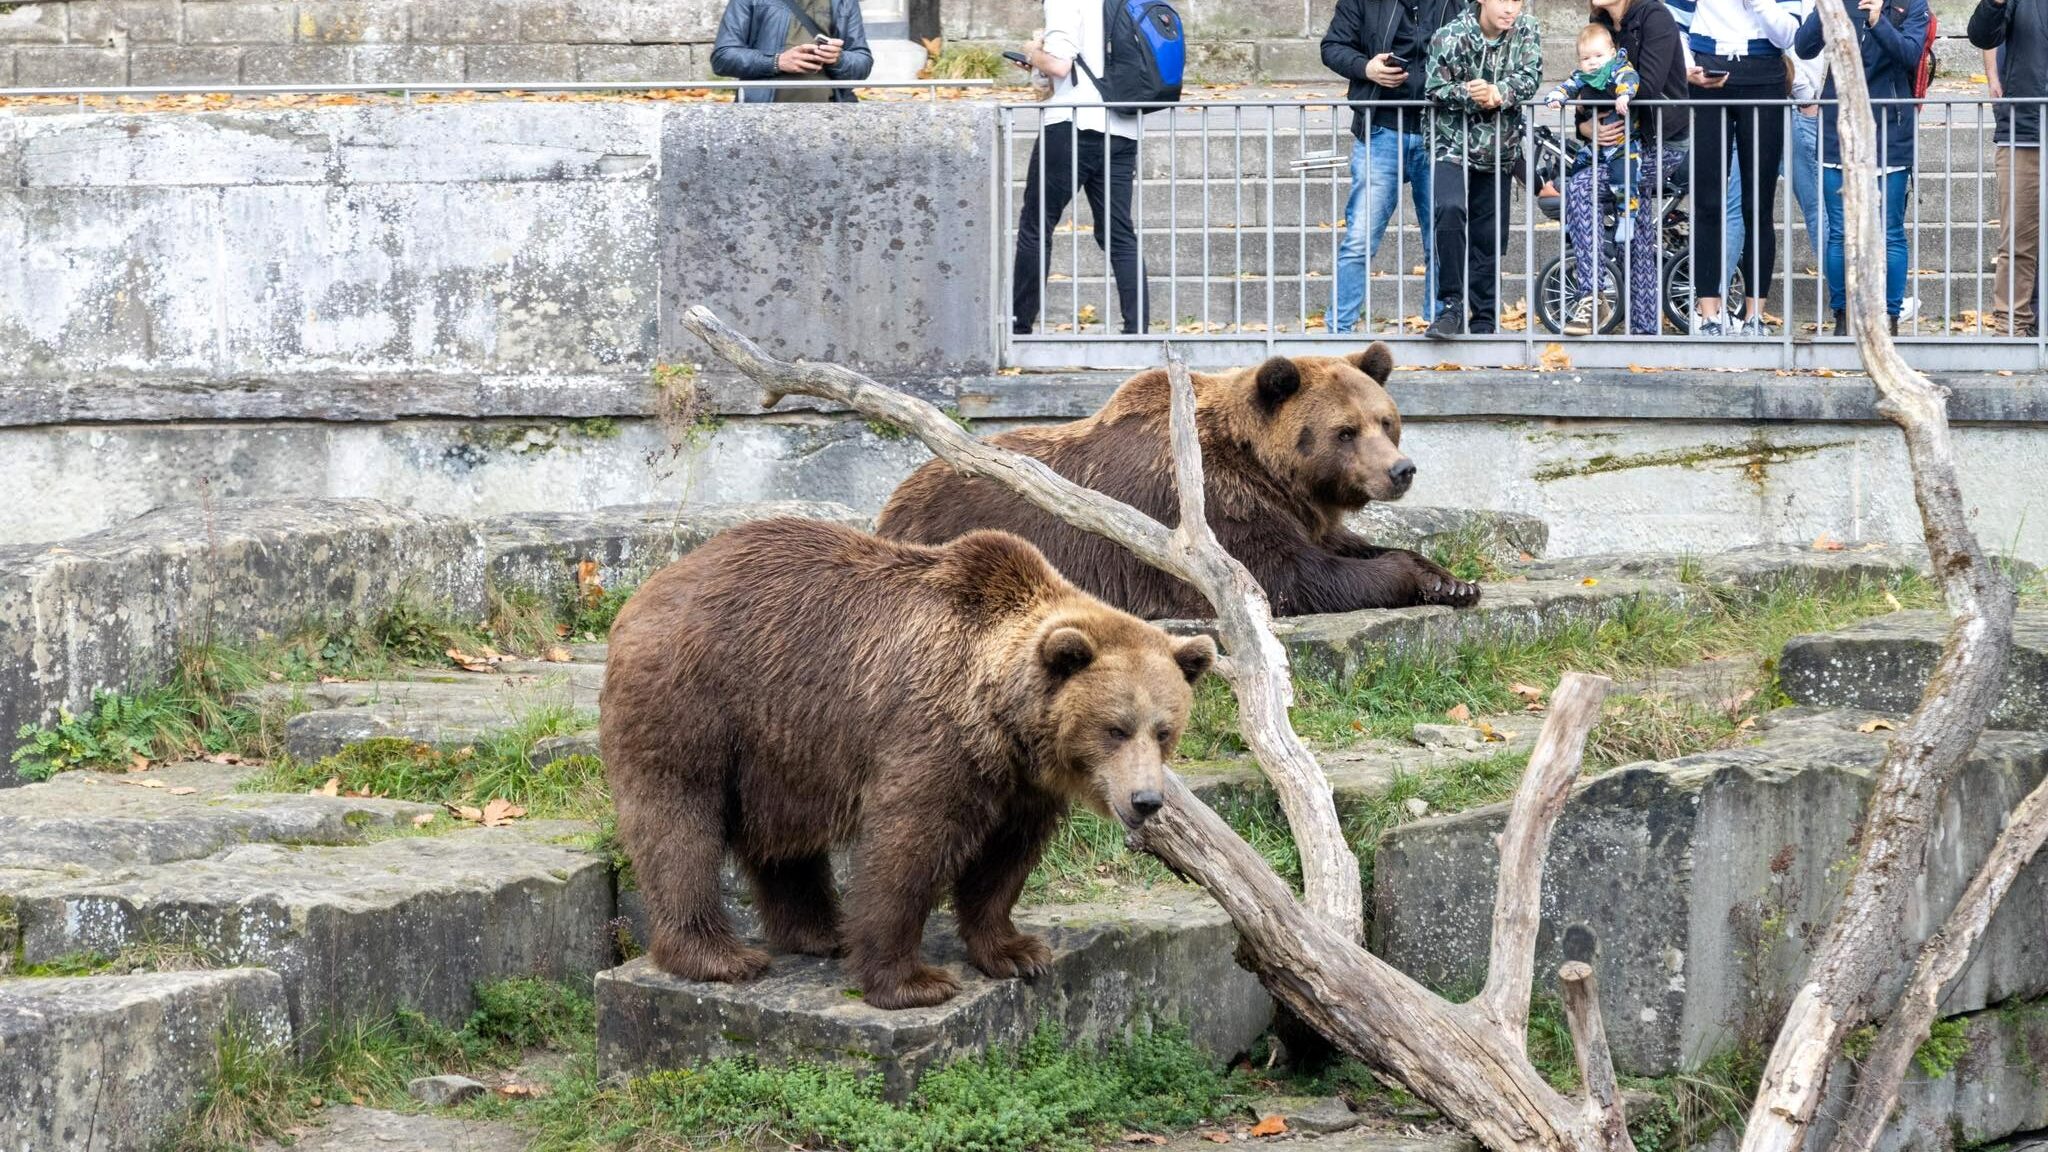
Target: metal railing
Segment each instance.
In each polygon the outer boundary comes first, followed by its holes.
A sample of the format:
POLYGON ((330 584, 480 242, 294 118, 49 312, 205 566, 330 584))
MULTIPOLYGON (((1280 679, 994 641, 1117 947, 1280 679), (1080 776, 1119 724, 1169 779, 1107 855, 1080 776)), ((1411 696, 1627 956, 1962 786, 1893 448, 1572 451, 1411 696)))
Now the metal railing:
MULTIPOLYGON (((1497 194, 1507 230, 1490 277, 1469 241, 1447 263, 1428 259, 1431 228, 1417 219, 1409 172, 1434 206, 1448 193, 1482 198, 1488 189, 1438 187, 1448 170, 1421 156, 1390 157, 1388 143, 1358 144, 1345 103, 1267 100, 1179 105, 1140 116, 1126 140, 1091 132, 1111 105, 1002 105, 994 212, 1002 223, 997 320, 1007 366, 1133 368, 1156 363, 1158 340, 1172 335, 1197 365, 1247 364, 1270 354, 1325 354, 1365 339, 1411 342, 1407 358, 1469 365, 1539 365, 1552 342, 1578 367, 1858 368, 1852 339, 1835 335, 1825 204, 1832 180, 1823 150, 1800 147, 1803 112, 1789 100, 1634 106, 1655 127, 1639 140, 1640 170, 1624 183, 1607 179, 1617 148, 1599 148, 1577 129, 1588 109, 1527 104, 1519 134, 1494 146, 1497 194), (1491 283, 1498 306, 1490 334, 1476 316, 1468 334, 1432 341, 1422 334, 1434 309, 1433 272, 1465 280, 1467 305, 1491 283), (1731 189, 1714 196, 1712 149, 1698 146, 1713 115, 1758 141, 1756 157, 1736 155, 1726 168, 1731 189), (1695 312, 1744 315, 1749 284, 1769 282, 1754 328, 1733 334, 1695 333, 1695 312), (1769 194, 1770 213, 1730 208, 1742 185, 1769 194), (1696 261, 1723 269, 1719 296, 1693 282, 1696 261), (1763 171, 1773 125, 1783 140, 1781 168, 1763 171), (1373 204, 1388 221, 1373 252, 1373 204), (1767 218, 1776 252, 1757 242, 1767 218), (1617 198, 1633 194, 1640 204, 1632 213, 1617 198)), ((1899 343, 1908 361, 1931 372, 2048 369, 2048 342, 2023 320, 2039 277, 1996 255, 2037 229, 2048 208, 2042 148, 1995 146, 1999 118, 2022 106, 2048 120, 2043 102, 1931 96, 1927 101, 1877 101, 1881 142, 1888 119, 1913 115, 1914 157, 1880 156, 1906 170, 1902 220, 1895 211, 1889 238, 1906 242, 1898 304, 1899 343), (2000 212, 2001 160, 2026 193, 2021 212, 2000 212)), ((1425 104, 1376 104, 1394 136, 1430 137, 1436 113, 1425 104)), ((1861 282, 1886 292, 1887 268, 1877 266, 1861 282)))
POLYGON ((416 82, 411 81, 240 85, 226 84, 200 84, 46 87, 0 87, 0 104, 17 99, 61 99, 74 101, 80 110, 96 107, 92 102, 170 96, 224 96, 232 100, 257 99, 286 95, 398 96, 409 102, 415 95, 444 95, 460 93, 622 93, 672 91, 738 92, 749 89, 808 89, 903 90, 923 92, 935 99, 940 89, 990 89, 995 82, 984 79, 933 79, 885 82, 784 79, 761 81, 711 80, 641 81, 534 81, 516 82, 474 81, 416 82))

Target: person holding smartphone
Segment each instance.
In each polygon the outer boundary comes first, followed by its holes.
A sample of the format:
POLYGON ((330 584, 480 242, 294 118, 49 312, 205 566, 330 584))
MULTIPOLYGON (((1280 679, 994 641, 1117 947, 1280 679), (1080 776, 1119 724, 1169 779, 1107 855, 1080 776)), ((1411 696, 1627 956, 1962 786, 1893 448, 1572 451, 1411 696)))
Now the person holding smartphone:
POLYGON ((1351 187, 1345 211, 1344 236, 1337 257, 1334 299, 1326 328, 1333 333, 1351 333, 1365 304, 1369 265, 1376 256, 1405 181, 1420 230, 1419 262, 1426 268, 1421 313, 1430 320, 1437 310, 1432 228, 1431 165, 1423 101, 1424 65, 1432 36, 1461 12, 1461 0, 1338 0, 1320 50, 1324 65, 1347 80, 1354 138, 1350 160, 1351 187))
POLYGON ((1787 114, 1785 107, 1732 101, 1783 101, 1791 94, 1785 58, 1811 5, 1811 0, 1665 0, 1686 37, 1688 92, 1694 107, 1692 194, 1693 282, 1700 294, 1693 311, 1694 335, 1768 336, 1764 315, 1776 267, 1775 196, 1784 155, 1787 114), (1731 150, 1738 150, 1744 233, 1738 252, 1729 251, 1724 222, 1731 150), (1747 292, 1745 317, 1726 316, 1719 293, 1728 256, 1737 256, 1747 292))
MULTIPOLYGON (((863 80, 871 74, 872 62, 858 0, 729 0, 720 22, 711 57, 713 71, 718 76, 743 80, 802 79, 863 80)), ((857 102, 853 88, 763 88, 742 89, 739 102, 857 102)))

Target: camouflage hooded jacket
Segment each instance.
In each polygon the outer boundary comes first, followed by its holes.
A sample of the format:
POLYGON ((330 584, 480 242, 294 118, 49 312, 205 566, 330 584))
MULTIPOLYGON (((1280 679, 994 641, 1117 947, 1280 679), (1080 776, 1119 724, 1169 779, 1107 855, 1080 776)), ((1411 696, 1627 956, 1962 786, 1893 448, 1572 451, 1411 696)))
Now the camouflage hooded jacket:
POLYGON ((1437 31, 1430 44, 1426 75, 1426 95, 1436 106, 1432 136, 1432 157, 1480 170, 1502 170, 1512 167, 1520 156, 1524 118, 1522 104, 1535 96, 1540 82, 1541 62, 1540 28, 1534 17, 1524 12, 1499 40, 1488 41, 1482 33, 1475 6, 1437 31), (1465 91, 1467 81, 1488 80, 1499 88, 1507 103, 1499 110, 1482 110, 1465 91))

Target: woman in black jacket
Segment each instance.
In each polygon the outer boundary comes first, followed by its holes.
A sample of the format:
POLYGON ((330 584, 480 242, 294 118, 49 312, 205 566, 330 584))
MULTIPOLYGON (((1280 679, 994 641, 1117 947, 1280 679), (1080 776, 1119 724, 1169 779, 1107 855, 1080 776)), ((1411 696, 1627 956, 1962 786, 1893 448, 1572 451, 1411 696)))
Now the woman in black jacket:
MULTIPOLYGON (((1681 106, 1688 93, 1680 29, 1662 0, 1591 0, 1591 21, 1606 26, 1638 75, 1642 86, 1630 104, 1629 122, 1600 123, 1588 106, 1579 109, 1577 132, 1588 140, 1596 140, 1602 154, 1627 146, 1624 133, 1635 136, 1642 159, 1633 234, 1627 244, 1628 324, 1632 334, 1654 334, 1660 329, 1660 232, 1656 191, 1670 171, 1682 163, 1688 120, 1681 106)), ((1596 205, 1595 197, 1609 195, 1599 179, 1604 166, 1596 163, 1570 175, 1563 193, 1566 232, 1576 260, 1576 284, 1583 299, 1576 300, 1564 331, 1572 335, 1588 335, 1594 328, 1592 285, 1601 252, 1596 220, 1606 205, 1596 205)))

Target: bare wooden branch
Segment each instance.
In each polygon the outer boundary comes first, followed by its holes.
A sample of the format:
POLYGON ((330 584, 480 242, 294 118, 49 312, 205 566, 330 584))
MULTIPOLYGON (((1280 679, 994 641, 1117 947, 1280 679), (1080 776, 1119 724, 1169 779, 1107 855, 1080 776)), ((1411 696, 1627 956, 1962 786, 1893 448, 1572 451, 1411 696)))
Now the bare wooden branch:
POLYGON ((1597 980, 1591 965, 1573 960, 1559 969, 1560 992, 1574 1045, 1577 1064, 1590 1116, 1600 1125, 1610 1149, 1632 1150, 1634 1146, 1627 1125, 1598 1000, 1597 980))
POLYGON ((1852 1104, 1830 1147, 1830 1152, 1873 1152, 1890 1116, 1912 1056, 1930 1032, 1945 994, 1966 966, 1998 907, 2021 872, 2048 839, 2048 781, 2035 788, 2014 811, 1988 857, 1938 933, 1924 944, 1915 971, 1900 1001, 1878 1035, 1869 1057, 1860 1068, 1852 1104))
POLYGON ((1134 508, 1065 479, 1040 462, 969 437, 937 408, 837 365, 784 362, 771 357, 700 305, 691 307, 681 320, 719 355, 763 387, 769 407, 790 393, 828 399, 907 429, 955 468, 1002 484, 1064 521, 1124 545, 1142 560, 1197 587, 1216 610, 1217 629, 1229 658, 1223 668, 1239 700, 1240 731, 1276 793, 1301 851, 1306 902, 1315 914, 1355 940, 1363 935, 1363 895, 1356 858, 1343 837, 1331 789, 1319 762, 1291 728, 1292 680, 1288 657, 1273 631, 1270 606, 1256 579, 1216 541, 1204 514, 1204 480, 1192 382, 1177 352, 1166 346, 1171 398, 1170 436, 1180 497, 1180 524, 1171 531, 1134 508))
POLYGON ((1745 1131, 1741 1152, 1796 1152, 1824 1092, 1827 1072, 1846 1033, 1883 1011, 1875 1001, 1900 952, 1906 905, 1924 870, 1939 799, 1976 741, 2002 683, 2011 642, 2015 594, 2010 582, 1984 555, 1969 525, 1958 482, 1943 393, 1901 359, 1890 337, 1878 292, 1865 279, 1884 266, 1879 218, 1876 127, 1851 17, 1842 4, 1823 0, 1818 5, 1837 93, 1843 170, 1846 292, 1862 357, 1880 393, 1879 410, 1902 429, 1933 569, 1952 617, 1943 651, 1916 711, 1894 736, 1879 774, 1858 842, 1862 855, 1771 1052, 1745 1131))
POLYGON ((1580 773, 1585 738, 1597 720, 1611 680, 1581 673, 1567 673, 1551 696, 1549 716, 1541 731, 1502 832, 1487 982, 1476 1003, 1517 1046, 1524 1044, 1531 996, 1545 857, 1554 825, 1580 773))

